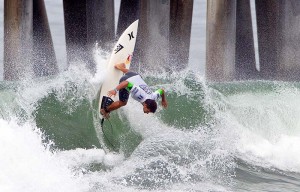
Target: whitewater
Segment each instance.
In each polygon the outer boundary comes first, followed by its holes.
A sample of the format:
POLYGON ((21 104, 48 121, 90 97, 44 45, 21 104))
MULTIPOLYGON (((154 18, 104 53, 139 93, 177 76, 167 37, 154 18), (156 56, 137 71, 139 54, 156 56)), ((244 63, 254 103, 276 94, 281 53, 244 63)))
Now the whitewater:
POLYGON ((97 116, 96 96, 104 76, 107 57, 98 54, 99 69, 94 76, 81 65, 72 66, 66 71, 55 77, 1 84, 0 152, 1 156, 0 191, 155 191, 299 191, 300 154, 298 148, 300 142, 299 119, 300 89, 299 84, 291 83, 258 81, 215 84, 207 84, 202 76, 188 70, 171 74, 144 74, 153 89, 160 85, 166 89, 170 108, 164 110, 160 107, 157 114, 146 115, 141 112, 142 108, 131 100, 127 106, 114 113, 112 117, 113 131, 109 127, 105 130, 107 138, 103 135, 97 116), (113 123, 116 118, 120 123, 113 123))

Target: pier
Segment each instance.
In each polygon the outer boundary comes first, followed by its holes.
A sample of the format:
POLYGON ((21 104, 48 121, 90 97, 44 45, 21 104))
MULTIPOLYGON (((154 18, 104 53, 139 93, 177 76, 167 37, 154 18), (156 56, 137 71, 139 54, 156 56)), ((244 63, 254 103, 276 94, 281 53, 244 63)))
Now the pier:
MULTIPOLYGON (((300 36, 300 2, 296 0, 277 1, 271 0, 207 0, 206 35, 206 62, 197 65, 205 65, 205 75, 207 81, 212 82, 261 79, 268 80, 293 81, 300 81, 300 44, 298 40, 300 36)), ((115 2, 111 0, 63 0, 63 10, 66 46, 66 67, 78 62, 85 63, 87 68, 93 73, 95 72, 96 64, 93 58, 93 50, 97 44, 100 49, 110 52, 113 44, 127 27, 136 19, 140 20, 138 35, 132 66, 134 70, 141 72, 145 70, 171 71, 179 71, 187 68, 189 63, 192 23, 193 18, 193 11, 204 11, 195 9, 193 0, 121 0, 117 26, 115 23, 115 2)), ((12 81, 21 79, 29 74, 33 77, 39 77, 59 74, 59 70, 44 0, 4 0, 4 80, 12 81)))

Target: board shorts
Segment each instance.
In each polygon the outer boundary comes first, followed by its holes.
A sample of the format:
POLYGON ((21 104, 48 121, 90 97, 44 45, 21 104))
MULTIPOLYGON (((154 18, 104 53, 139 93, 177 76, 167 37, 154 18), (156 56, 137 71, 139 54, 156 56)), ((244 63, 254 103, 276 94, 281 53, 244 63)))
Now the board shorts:
MULTIPOLYGON (((127 102, 129 97, 129 93, 130 94, 128 90, 125 88, 121 89, 119 91, 119 100, 123 102, 127 102)), ((131 77, 138 75, 140 75, 136 73, 130 71, 128 72, 121 77, 119 83, 120 83, 126 80, 131 77)))

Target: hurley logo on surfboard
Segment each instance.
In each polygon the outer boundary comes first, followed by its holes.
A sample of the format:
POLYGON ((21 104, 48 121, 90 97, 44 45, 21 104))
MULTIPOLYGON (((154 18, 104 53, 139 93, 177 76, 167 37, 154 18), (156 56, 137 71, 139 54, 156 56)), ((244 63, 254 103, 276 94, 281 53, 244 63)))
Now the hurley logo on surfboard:
POLYGON ((129 41, 134 38, 133 34, 133 30, 130 34, 128 34, 130 39, 129 40, 129 41))

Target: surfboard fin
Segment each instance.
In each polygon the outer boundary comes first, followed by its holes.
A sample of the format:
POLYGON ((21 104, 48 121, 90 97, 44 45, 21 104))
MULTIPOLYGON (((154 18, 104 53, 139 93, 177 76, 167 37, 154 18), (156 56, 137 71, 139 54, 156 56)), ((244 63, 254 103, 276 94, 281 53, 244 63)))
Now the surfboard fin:
POLYGON ((103 127, 104 119, 105 118, 102 118, 100 123, 101 125, 101 127, 103 127))

